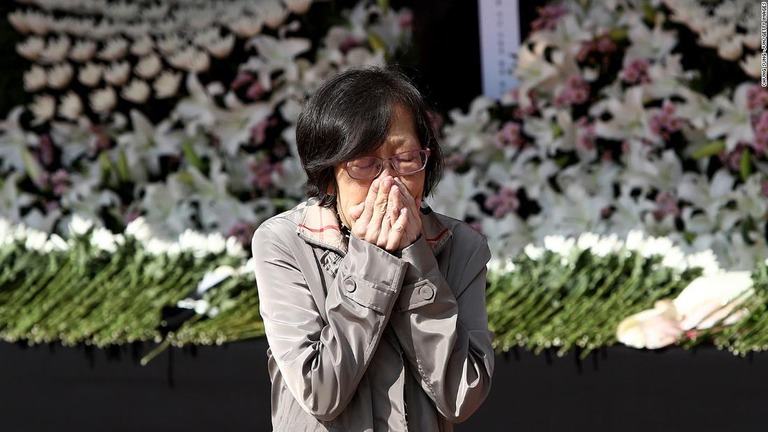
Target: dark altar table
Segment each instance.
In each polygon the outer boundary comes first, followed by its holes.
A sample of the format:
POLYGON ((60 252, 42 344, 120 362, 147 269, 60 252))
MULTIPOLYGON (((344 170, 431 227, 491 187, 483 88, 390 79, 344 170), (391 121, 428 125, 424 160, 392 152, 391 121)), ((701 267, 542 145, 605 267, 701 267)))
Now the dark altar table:
MULTIPOLYGON (((498 356, 492 391, 484 406, 467 422, 457 426, 456 431, 759 431, 768 429, 768 353, 741 358, 708 346, 691 351, 675 348, 657 352, 638 351, 618 346, 609 347, 579 362, 575 352, 560 358, 549 353, 535 355, 522 349, 498 356)), ((133 348, 123 347, 107 351, 45 346, 28 348, 0 342, 0 432, 64 431, 269 431, 269 383, 266 371, 265 340, 261 339, 213 347, 168 350, 146 366, 140 366, 133 348)))

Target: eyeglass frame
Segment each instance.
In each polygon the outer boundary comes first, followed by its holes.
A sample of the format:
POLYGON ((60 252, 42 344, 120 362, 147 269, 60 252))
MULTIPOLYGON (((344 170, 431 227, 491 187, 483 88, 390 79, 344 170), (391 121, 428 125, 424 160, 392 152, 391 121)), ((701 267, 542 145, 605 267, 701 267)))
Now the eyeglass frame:
POLYGON ((378 177, 384 170, 384 164, 386 160, 392 168, 392 170, 400 175, 407 176, 413 175, 423 171, 426 169, 431 151, 429 148, 425 148, 417 150, 411 150, 398 153, 386 158, 382 158, 375 156, 366 156, 345 162, 343 166, 348 175, 352 178, 358 180, 369 180, 378 177), (392 160, 397 157, 403 154, 417 152, 424 155, 424 159, 422 167, 415 171, 407 173, 403 173, 396 168, 392 160), (373 158, 379 161, 378 170, 374 176, 360 178, 352 175, 349 170, 349 165, 350 163, 363 158, 373 158))

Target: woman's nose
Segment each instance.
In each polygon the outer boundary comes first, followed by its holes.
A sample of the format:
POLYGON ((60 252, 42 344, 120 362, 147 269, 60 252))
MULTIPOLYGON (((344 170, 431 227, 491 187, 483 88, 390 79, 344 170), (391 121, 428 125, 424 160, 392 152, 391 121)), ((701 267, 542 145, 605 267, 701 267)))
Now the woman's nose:
POLYGON ((395 170, 392 164, 392 160, 384 160, 382 163, 382 170, 378 177, 383 178, 387 176, 389 176, 395 177, 399 174, 395 170))

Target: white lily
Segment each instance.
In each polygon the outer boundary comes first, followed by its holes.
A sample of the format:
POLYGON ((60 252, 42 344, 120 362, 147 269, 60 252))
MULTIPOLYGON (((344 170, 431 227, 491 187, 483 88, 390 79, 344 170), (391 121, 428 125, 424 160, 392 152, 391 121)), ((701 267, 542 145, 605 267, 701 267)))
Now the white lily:
POLYGON ((27 148, 37 146, 39 142, 38 136, 24 129, 20 123, 20 118, 24 111, 24 107, 16 107, 11 110, 6 119, 0 122, 0 166, 3 169, 10 169, 21 172, 25 172, 24 157, 24 153, 28 151, 27 148))
POLYGON ((128 166, 132 167, 137 179, 145 179, 144 170, 151 174, 160 174, 160 156, 179 156, 181 152, 182 131, 174 129, 170 121, 165 121, 155 126, 139 110, 131 109, 130 115, 132 130, 117 137, 117 145, 116 150, 122 152, 127 159, 128 166))
POLYGON ((545 59, 543 53, 547 46, 541 43, 536 43, 532 49, 525 44, 520 47, 517 64, 514 72, 520 83, 519 89, 520 103, 523 108, 529 106, 531 102, 528 96, 528 92, 542 87, 546 88, 551 80, 558 78, 558 71, 556 67, 545 59))
POLYGON ((658 60, 664 58, 669 55, 677 43, 677 38, 675 32, 671 31, 664 31, 661 20, 658 20, 652 30, 646 26, 639 17, 630 23, 628 35, 631 42, 624 59, 630 59, 641 58, 658 60))
POLYGON ((294 58, 310 49, 311 45, 309 39, 295 38, 278 39, 268 35, 258 35, 248 41, 247 46, 252 46, 256 48, 258 56, 250 59, 242 66, 242 70, 257 72, 261 82, 265 89, 272 89, 271 79, 271 75, 275 72, 281 71, 285 74, 285 78, 291 81, 296 81, 298 77, 298 67, 294 58))
POLYGON ((720 115, 715 119, 711 123, 707 129, 707 137, 711 139, 716 138, 725 137, 726 150, 729 152, 733 151, 739 142, 748 143, 753 142, 755 138, 753 128, 751 122, 751 111, 748 106, 748 93, 752 83, 746 82, 738 86, 733 93, 733 100, 721 94, 714 98, 714 102, 720 110, 720 115))
POLYGON ((479 207, 472 197, 484 191, 476 183, 477 171, 470 169, 467 173, 460 174, 450 171, 446 172, 430 199, 430 206, 436 211, 443 214, 462 220, 469 216, 478 217, 480 213, 479 207))
POLYGON ((452 110, 449 114, 452 123, 444 128, 444 144, 448 149, 459 150, 464 153, 468 153, 487 148, 492 148, 492 144, 493 140, 491 135, 485 131, 490 122, 490 116, 489 109, 494 103, 492 99, 481 96, 473 100, 466 114, 462 114, 460 110, 456 109, 452 110))
POLYGON ((651 131, 647 112, 644 105, 643 90, 642 86, 635 86, 630 88, 625 92, 623 100, 611 98, 602 100, 591 107, 590 114, 597 118, 604 114, 610 114, 612 118, 607 121, 598 120, 595 124, 595 133, 599 136, 610 139, 622 141, 629 139, 643 139, 653 142, 658 142, 659 138, 651 131))

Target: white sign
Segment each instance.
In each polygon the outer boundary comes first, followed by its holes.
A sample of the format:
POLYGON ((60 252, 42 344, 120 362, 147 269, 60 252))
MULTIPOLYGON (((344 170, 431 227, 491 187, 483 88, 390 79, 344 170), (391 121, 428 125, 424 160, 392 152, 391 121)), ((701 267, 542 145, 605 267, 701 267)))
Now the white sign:
POLYGON ((492 98, 499 99, 505 91, 516 86, 517 82, 512 73, 515 66, 520 44, 520 28, 519 5, 518 0, 478 0, 481 56, 482 80, 483 94, 492 98))

